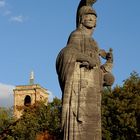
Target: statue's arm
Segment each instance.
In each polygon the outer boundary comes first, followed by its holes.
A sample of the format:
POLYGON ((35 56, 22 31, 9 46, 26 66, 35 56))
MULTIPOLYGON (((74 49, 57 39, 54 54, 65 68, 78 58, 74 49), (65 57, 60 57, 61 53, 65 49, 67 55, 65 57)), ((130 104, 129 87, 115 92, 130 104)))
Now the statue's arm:
POLYGON ((96 66, 96 62, 88 56, 82 53, 79 53, 76 58, 76 61, 81 63, 81 67, 83 67, 90 68, 90 69, 96 66))
POLYGON ((112 71, 113 63, 113 56, 112 49, 110 49, 109 52, 104 51, 106 50, 101 50, 100 49, 99 54, 102 58, 106 59, 106 60, 105 64, 101 65, 101 69, 105 72, 111 72, 112 71))
POLYGON ((106 59, 107 52, 105 50, 101 49, 100 51, 99 49, 99 55, 104 59, 106 59))
POLYGON ((103 51, 105 50, 100 50, 100 54, 99 54, 102 58, 106 59, 106 60, 105 64, 101 65, 101 69, 103 73, 104 77, 103 81, 104 79, 104 86, 112 86, 114 82, 115 79, 112 73, 111 73, 113 66, 113 56, 112 49, 110 49, 109 52, 103 51))

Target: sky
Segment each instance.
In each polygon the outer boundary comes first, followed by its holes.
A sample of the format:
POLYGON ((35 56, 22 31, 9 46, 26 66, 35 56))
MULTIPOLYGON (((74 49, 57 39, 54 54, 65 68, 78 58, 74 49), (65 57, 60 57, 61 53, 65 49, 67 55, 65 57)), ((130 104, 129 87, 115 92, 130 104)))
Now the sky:
MULTIPOLYGON (((58 1, 48 0, 0 0, 0 106, 11 106, 13 103, 13 94, 12 90, 14 89, 16 85, 28 85, 29 83, 30 72, 34 70, 35 78, 35 83, 40 85, 50 91, 51 96, 61 98, 61 91, 59 85, 55 67, 56 58, 59 52, 62 48, 66 46, 67 40, 70 34, 76 27, 76 11, 80 0, 62 0, 58 1)), ((115 82, 113 86, 122 85, 124 80, 129 77, 131 72, 135 71, 140 74, 140 64, 139 60, 140 44, 140 10, 139 6, 140 4, 140 0, 134 0, 133 2, 129 0, 98 0, 93 6, 97 13, 97 26, 93 35, 93 38, 97 41, 100 48, 108 51, 110 47, 113 49, 114 59, 114 64, 113 73, 115 77, 115 82)))

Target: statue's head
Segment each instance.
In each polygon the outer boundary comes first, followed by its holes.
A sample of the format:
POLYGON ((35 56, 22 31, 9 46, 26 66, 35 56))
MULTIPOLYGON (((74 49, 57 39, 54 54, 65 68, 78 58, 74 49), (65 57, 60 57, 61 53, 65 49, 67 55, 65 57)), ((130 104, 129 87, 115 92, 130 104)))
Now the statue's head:
POLYGON ((94 15, 94 18, 97 18, 97 16, 96 12, 92 7, 94 3, 96 3, 97 0, 80 0, 80 1, 79 5, 77 9, 76 22, 76 27, 79 27, 81 25, 84 15, 94 15))
MULTIPOLYGON (((77 27, 79 27, 79 25, 83 23, 84 18, 87 14, 88 15, 94 16, 92 17, 96 19, 97 17, 96 11, 90 6, 83 6, 78 10, 77 15, 77 27)), ((96 25, 97 24, 93 25, 96 26, 96 25)))

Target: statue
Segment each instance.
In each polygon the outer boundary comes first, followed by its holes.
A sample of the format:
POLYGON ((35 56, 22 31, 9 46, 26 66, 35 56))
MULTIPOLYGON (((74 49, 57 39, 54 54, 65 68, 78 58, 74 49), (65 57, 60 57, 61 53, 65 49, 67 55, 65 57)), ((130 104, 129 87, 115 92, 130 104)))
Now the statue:
POLYGON ((112 67, 113 63, 113 58, 112 49, 108 52, 100 49, 99 48, 96 42, 92 37, 93 32, 96 26, 96 21, 97 15, 95 11, 92 7, 92 4, 97 0, 81 0, 77 12, 77 26, 76 30, 71 33, 68 40, 66 47, 61 50, 57 58, 56 63, 56 68, 60 85, 62 92, 62 124, 63 140, 101 140, 101 94, 103 86, 110 86, 114 83, 114 78, 111 72, 112 67), (100 61, 100 56, 105 59, 106 59, 106 63, 102 65, 100 61))

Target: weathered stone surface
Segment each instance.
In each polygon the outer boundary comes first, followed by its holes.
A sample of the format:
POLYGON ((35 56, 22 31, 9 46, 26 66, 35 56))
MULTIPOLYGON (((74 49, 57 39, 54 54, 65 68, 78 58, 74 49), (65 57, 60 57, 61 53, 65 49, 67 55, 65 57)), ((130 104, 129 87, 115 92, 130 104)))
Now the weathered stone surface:
POLYGON ((32 85, 15 86, 17 87, 14 89, 14 114, 15 118, 18 118, 16 119, 20 118, 21 114, 22 116, 23 108, 25 105, 27 103, 31 105, 35 104, 37 102, 42 100, 43 101, 45 100, 47 105, 48 101, 48 98, 49 94, 48 94, 46 89, 42 88, 41 86, 37 84, 34 84, 32 85))
MULTIPOLYGON (((104 75, 110 73, 106 68, 108 64, 112 66, 113 58, 112 52, 107 53, 103 50, 100 50, 96 42, 92 37, 92 34, 96 25, 96 20, 97 16, 95 12, 90 5, 83 5, 80 7, 78 7, 77 16, 77 29, 71 33, 67 43, 67 46, 61 50, 57 58, 56 65, 59 81, 62 92, 62 98, 63 102, 62 111, 62 122, 63 140, 101 140, 101 92, 102 88, 106 81, 108 81, 108 77, 104 78, 104 75), (100 56, 107 60, 105 64, 101 66, 100 56), (111 58, 106 56, 110 54, 111 58)), ((114 76, 110 74, 111 76, 114 76)))

